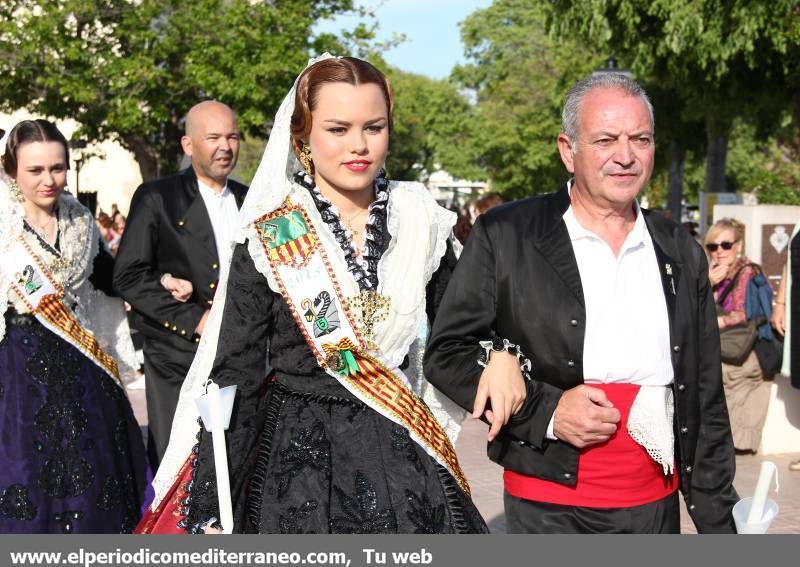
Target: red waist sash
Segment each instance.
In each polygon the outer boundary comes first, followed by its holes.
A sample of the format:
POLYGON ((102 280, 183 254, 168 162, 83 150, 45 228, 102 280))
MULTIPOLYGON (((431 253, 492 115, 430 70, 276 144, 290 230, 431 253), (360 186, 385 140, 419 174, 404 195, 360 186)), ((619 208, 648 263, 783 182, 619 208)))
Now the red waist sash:
POLYGON ((666 497, 679 488, 676 474, 665 475, 662 466, 654 461, 643 447, 628 434, 627 422, 631 407, 640 387, 634 384, 590 384, 590 386, 604 390, 608 398, 622 415, 616 432, 608 441, 580 450, 576 486, 569 486, 507 470, 503 473, 505 490, 514 497, 535 501, 564 505, 602 508, 615 508, 628 507, 651 503, 666 497))

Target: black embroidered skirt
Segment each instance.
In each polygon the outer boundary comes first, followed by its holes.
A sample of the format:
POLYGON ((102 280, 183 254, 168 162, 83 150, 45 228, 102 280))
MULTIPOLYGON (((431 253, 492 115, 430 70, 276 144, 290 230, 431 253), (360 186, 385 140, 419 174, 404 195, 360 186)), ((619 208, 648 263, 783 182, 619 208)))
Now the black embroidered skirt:
POLYGON ((252 459, 252 470, 244 492, 246 500, 240 507, 244 531, 259 533, 487 533, 486 525, 470 498, 466 496, 449 473, 411 439, 407 431, 379 414, 343 390, 341 396, 296 390, 274 381, 268 390, 264 425, 252 459))

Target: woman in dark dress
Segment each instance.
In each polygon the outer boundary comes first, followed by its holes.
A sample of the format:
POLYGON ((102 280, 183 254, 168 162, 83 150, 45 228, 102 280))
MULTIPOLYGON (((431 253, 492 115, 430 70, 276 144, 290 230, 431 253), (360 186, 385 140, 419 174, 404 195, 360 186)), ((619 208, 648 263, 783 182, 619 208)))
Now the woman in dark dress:
POLYGON ((455 261, 449 239, 456 216, 438 206, 421 184, 389 182, 382 173, 392 122, 392 97, 386 78, 365 60, 324 56, 306 68, 278 112, 265 154, 242 209, 240 234, 226 283, 221 283, 198 354, 183 389, 168 450, 155 481, 156 500, 138 530, 147 533, 216 531, 220 526, 211 436, 197 427, 193 401, 208 377, 221 386, 237 385, 237 399, 227 436, 235 533, 485 533, 486 526, 469 497, 469 489, 451 445, 464 413, 444 401, 421 375, 421 358, 428 319, 432 319, 455 261))
POLYGON ((4 291, 3 316, 0 320, 0 529, 0 533, 124 533, 132 531, 140 517, 148 484, 146 459, 141 434, 120 381, 113 337, 124 336, 122 302, 113 303, 103 294, 110 294, 113 260, 100 243, 91 213, 73 197, 64 193, 68 163, 67 141, 52 123, 42 120, 21 121, 10 133, 2 164, 9 183, 0 182, 0 287, 4 291))

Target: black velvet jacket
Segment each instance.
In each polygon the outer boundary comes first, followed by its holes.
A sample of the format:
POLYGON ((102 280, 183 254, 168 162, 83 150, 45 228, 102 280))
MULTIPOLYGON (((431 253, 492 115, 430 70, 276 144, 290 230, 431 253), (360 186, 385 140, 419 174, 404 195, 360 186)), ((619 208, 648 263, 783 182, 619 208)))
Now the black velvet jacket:
MULTIPOLYGON (((527 383, 527 396, 523 406, 488 447, 489 458, 510 470, 573 486, 577 478, 578 450, 567 443, 545 439, 548 424, 563 391, 583 383, 583 346, 586 316, 580 274, 563 216, 570 204, 566 186, 556 193, 538 196, 501 206, 478 218, 440 306, 426 354, 425 371, 428 380, 466 409, 471 410, 482 369, 476 362, 482 350, 477 341, 497 336, 518 344, 533 363, 532 380, 527 383)), ((684 229, 659 215, 643 210, 647 227, 654 242, 668 308, 674 372, 676 460, 680 483, 691 517, 701 532, 735 532, 731 510, 738 498, 732 485, 735 469, 735 457, 721 377, 720 343, 705 253, 684 229)))
MULTIPOLYGON (((134 193, 126 226, 117 254, 114 272, 114 287, 134 310, 133 325, 148 337, 166 341, 171 345, 184 351, 196 349, 195 329, 206 309, 210 308, 219 276, 219 262, 213 228, 199 189, 193 168, 189 167, 178 174, 142 184, 134 193), (161 284, 159 279, 166 273, 190 281, 195 289, 191 297, 186 303, 176 301, 161 284)), ((248 187, 229 179, 228 186, 240 208, 248 187)))

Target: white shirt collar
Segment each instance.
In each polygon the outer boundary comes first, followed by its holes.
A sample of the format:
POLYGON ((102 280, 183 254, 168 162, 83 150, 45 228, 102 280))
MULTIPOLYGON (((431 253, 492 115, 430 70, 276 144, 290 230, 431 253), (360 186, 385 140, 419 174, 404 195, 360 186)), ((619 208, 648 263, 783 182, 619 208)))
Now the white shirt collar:
POLYGON ((198 179, 198 187, 203 194, 207 197, 226 197, 230 192, 227 184, 227 180, 221 192, 213 191, 215 190, 198 179))
MULTIPOLYGON (((634 208, 636 216, 634 225, 627 237, 620 252, 621 253, 628 249, 644 244, 650 240, 645 224, 640 205, 634 199, 634 208)), ((566 225, 571 241, 575 241, 582 238, 590 238, 599 239, 599 236, 581 225, 574 213, 571 203, 562 217, 566 225)), ((568 193, 571 195, 571 191, 574 179, 570 179, 567 184, 568 193)))

